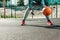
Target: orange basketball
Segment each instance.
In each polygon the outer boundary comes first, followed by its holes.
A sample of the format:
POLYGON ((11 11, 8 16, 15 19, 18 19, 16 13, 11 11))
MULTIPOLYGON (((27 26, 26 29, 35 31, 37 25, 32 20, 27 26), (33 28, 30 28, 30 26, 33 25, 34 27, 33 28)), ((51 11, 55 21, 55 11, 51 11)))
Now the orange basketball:
POLYGON ((46 16, 50 16, 48 15, 52 14, 52 8, 50 7, 45 7, 44 11, 43 9, 43 14, 46 16))

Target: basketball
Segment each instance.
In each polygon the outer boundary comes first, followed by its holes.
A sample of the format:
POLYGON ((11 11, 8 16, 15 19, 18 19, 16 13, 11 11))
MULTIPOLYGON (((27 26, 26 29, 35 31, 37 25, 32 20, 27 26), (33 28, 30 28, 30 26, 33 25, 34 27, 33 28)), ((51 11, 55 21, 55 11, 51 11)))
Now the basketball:
POLYGON ((48 16, 51 14, 52 14, 52 8, 50 7, 45 7, 45 9, 43 11, 43 15, 48 16))

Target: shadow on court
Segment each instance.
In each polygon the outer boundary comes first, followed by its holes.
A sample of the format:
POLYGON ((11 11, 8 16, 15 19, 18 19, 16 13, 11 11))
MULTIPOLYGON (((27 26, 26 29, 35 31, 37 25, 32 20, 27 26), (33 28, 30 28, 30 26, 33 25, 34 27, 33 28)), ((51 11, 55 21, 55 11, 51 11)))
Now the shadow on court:
POLYGON ((59 29, 60 31, 60 25, 55 25, 55 24, 50 26, 46 25, 36 25, 26 24, 23 26, 27 26, 36 27, 42 27, 52 29, 59 29))

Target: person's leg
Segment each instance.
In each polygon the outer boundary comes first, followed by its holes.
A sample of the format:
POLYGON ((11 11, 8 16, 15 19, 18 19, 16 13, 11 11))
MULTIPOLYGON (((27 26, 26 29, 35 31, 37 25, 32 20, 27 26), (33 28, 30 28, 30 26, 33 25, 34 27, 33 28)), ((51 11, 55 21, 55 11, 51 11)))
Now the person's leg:
POLYGON ((25 23, 25 21, 29 13, 30 9, 28 8, 27 8, 24 14, 25 14, 24 17, 23 21, 22 19, 22 25, 21 23, 22 27, 25 23))
MULTIPOLYGON (((53 24, 49 18, 48 16, 45 16, 47 20, 47 23, 50 27, 50 25, 54 25, 53 24)), ((44 0, 46 6, 49 6, 49 0, 44 0)))
POLYGON ((53 24, 49 18, 48 16, 45 16, 47 20, 47 23, 49 26, 53 25, 53 24))
POLYGON ((27 7, 28 7, 25 12, 24 15, 25 13, 24 18, 22 21, 22 24, 20 25, 24 25, 25 23, 25 21, 28 15, 30 10, 32 9, 32 5, 30 4, 32 4, 32 0, 28 0, 28 4, 27 7))

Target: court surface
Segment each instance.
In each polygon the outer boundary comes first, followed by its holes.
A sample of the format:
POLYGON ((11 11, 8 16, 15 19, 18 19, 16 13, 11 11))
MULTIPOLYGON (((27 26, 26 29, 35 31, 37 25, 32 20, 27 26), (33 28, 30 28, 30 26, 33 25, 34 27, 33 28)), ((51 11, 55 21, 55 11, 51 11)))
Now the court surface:
POLYGON ((22 20, 22 19, 17 18, 15 19, 11 18, 10 20, 9 18, 5 19, 1 18, 3 19, 0 19, 0 40, 60 40, 60 19, 56 18, 58 19, 54 18, 56 19, 51 19, 51 21, 52 21, 54 25, 50 26, 47 25, 46 19, 28 19, 26 20, 26 24, 23 26, 20 25, 22 20), (50 27, 52 28, 49 28, 50 27))

